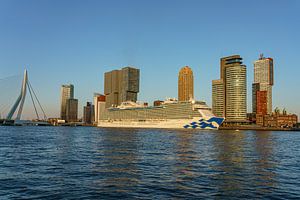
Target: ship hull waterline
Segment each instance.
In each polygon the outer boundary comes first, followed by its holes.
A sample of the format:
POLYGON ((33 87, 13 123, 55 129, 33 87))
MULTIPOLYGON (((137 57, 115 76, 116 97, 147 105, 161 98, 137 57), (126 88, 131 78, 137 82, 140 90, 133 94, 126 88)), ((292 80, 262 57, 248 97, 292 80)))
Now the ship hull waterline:
POLYGON ((99 119, 97 127, 110 128, 146 128, 173 129, 190 129, 211 130, 217 130, 224 120, 224 118, 214 117, 210 118, 207 120, 203 118, 199 118, 187 119, 179 119, 157 120, 134 121, 126 120, 100 120, 99 119))

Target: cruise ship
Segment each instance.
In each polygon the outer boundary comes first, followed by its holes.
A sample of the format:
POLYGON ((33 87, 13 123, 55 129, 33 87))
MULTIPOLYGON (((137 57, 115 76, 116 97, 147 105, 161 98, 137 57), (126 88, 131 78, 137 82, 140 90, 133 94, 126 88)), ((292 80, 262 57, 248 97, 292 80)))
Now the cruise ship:
POLYGON ((150 128, 189 129, 217 129, 223 122, 225 118, 217 117, 215 116, 205 102, 201 101, 193 101, 195 100, 181 102, 174 99, 168 99, 162 102, 160 106, 149 106, 142 104, 135 103, 130 101, 124 102, 119 106, 115 107, 105 108, 105 102, 97 108, 99 109, 98 116, 98 127, 113 127, 136 128, 150 128))

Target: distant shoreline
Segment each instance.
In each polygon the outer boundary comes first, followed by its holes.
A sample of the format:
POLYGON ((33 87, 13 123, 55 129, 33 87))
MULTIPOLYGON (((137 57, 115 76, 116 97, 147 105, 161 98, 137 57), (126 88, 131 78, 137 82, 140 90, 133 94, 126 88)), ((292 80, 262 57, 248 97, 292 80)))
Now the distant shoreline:
MULTIPOLYGON (((240 126, 234 126, 230 127, 220 127, 217 129, 215 130, 241 130, 258 131, 300 131, 300 128, 282 128, 270 127, 266 127, 240 126)), ((96 125, 92 125, 83 124, 75 126, 69 125, 60 125, 56 126, 50 125, 52 127, 92 127, 103 128, 107 128, 105 127, 99 127, 96 125)), ((108 127, 111 128, 116 128, 114 129, 123 128, 139 128, 137 127, 108 127)), ((18 126, 16 125, 6 125, 0 124, 0 126, 18 126)), ((139 127, 142 129, 153 129, 151 128, 147 128, 139 127)), ((202 129, 192 129, 192 128, 188 130, 200 130, 202 129)), ((32 127, 36 125, 26 125, 32 127)), ((152 128, 155 129, 162 129, 160 128, 152 128)), ((187 130, 188 129, 181 129, 183 130, 187 130)), ((39 127, 41 126, 37 126, 35 127, 39 127)), ((205 129, 203 130, 207 130, 209 129, 205 129)), ((167 128, 162 128, 165 129, 167 128)), ((20 128, 20 125, 19 126, 20 128)))
POLYGON ((284 128, 268 127, 250 127, 240 126, 236 126, 234 127, 219 127, 219 130, 244 130, 261 131, 300 131, 300 128, 284 128))

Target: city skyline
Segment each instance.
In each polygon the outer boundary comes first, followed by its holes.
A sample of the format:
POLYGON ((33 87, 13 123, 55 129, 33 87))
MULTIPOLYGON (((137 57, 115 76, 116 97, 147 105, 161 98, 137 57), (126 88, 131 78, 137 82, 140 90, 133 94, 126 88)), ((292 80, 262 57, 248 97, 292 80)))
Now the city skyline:
MULTIPOLYGON (((211 81, 218 77, 219 71, 219 59, 225 56, 237 54, 244 58, 244 63, 247 67, 247 98, 248 112, 252 111, 251 94, 253 79, 253 63, 261 52, 274 59, 276 84, 273 89, 273 107, 285 108, 290 112, 300 113, 300 105, 296 100, 300 95, 290 91, 297 91, 297 75, 299 71, 296 60, 300 45, 297 12, 300 4, 296 1, 283 2, 285 1, 248 2, 238 5, 231 1, 232 5, 218 1, 210 2, 202 2, 192 1, 187 4, 179 1, 155 2, 144 2, 132 1, 128 3, 118 2, 119 6, 115 7, 116 2, 100 2, 92 1, 86 4, 68 1, 51 3, 47 1, 30 3, 25 2, 3 1, 0 24, 3 28, 0 40, 3 44, 0 48, 0 78, 22 73, 27 65, 32 81, 49 117, 59 116, 59 88, 62 83, 72 83, 76 88, 76 94, 79 98, 79 109, 87 101, 92 101, 94 92, 103 93, 103 73, 122 66, 133 66, 141 69, 141 78, 139 100, 149 102, 158 99, 177 96, 177 73, 181 67, 187 65, 191 67, 194 73, 195 99, 204 100, 211 106, 211 81), (234 21, 236 26, 241 28, 233 31, 229 26, 229 21, 234 21), (229 8, 236 11, 239 19, 227 12, 229 8), (269 16, 264 13, 265 7, 272 11, 269 16), (109 7, 114 12, 108 13, 109 7), (71 8, 65 13, 66 7, 71 8)), ((24 114, 29 113, 24 109, 24 114)))

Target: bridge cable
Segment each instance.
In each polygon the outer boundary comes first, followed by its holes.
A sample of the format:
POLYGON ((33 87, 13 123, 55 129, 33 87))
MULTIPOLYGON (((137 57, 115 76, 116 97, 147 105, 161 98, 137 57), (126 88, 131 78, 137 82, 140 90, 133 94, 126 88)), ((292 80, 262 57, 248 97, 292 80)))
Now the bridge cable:
POLYGON ((30 82, 29 81, 28 79, 28 84, 30 88, 31 88, 34 95, 38 103, 40 108, 41 108, 42 111, 44 116, 44 120, 48 119, 47 118, 47 117, 42 106, 41 105, 39 100, 36 95, 34 90, 30 82))
POLYGON ((36 107, 32 94, 31 89, 29 86, 30 85, 27 85, 28 87, 31 99, 32 100, 35 111, 36 114, 39 121, 39 117, 36 107))
POLYGON ((21 76, 19 75, 12 75, 7 77, 1 78, 0 77, 0 81, 11 80, 9 79, 15 78, 21 76))

